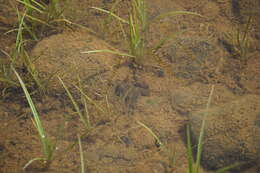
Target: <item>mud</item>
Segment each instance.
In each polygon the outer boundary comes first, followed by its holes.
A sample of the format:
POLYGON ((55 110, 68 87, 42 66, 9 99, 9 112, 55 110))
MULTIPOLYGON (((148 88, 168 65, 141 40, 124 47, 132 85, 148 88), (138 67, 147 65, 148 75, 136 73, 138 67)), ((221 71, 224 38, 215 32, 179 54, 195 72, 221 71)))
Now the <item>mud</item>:
MULTIPOLYGON (((120 24, 117 20, 111 19, 107 15, 90 8, 94 6, 107 9, 111 9, 115 1, 106 0, 102 1, 90 0, 85 2, 78 0, 73 0, 66 6, 64 16, 73 22, 81 25, 81 27, 72 26, 64 28, 63 32, 43 38, 33 45, 29 55, 36 58, 35 65, 39 71, 39 76, 44 79, 47 93, 43 94, 34 94, 33 98, 48 136, 54 141, 59 138, 52 163, 48 170, 42 170, 41 162, 35 162, 25 171, 21 169, 30 159, 42 156, 40 143, 37 132, 31 120, 31 111, 20 88, 8 88, 0 101, 0 172, 6 173, 39 172, 55 173, 78 172, 80 168, 80 156, 77 135, 81 135, 86 167, 86 172, 107 173, 111 172, 118 173, 183 173, 187 171, 187 151, 182 128, 191 120, 190 116, 204 110, 209 96, 211 86, 215 84, 215 89, 210 107, 227 111, 225 106, 233 101, 249 109, 253 105, 250 101, 240 102, 236 101, 248 95, 259 97, 260 71, 258 10, 259 6, 258 1, 235 1, 181 0, 147 1, 148 21, 153 20, 157 15, 175 10, 186 10, 199 13, 206 17, 186 15, 181 15, 165 18, 157 22, 151 23, 147 35, 147 53, 142 67, 138 68, 132 65, 129 58, 107 53, 93 54, 85 54, 81 52, 97 49, 110 49, 122 52, 128 52, 128 43, 122 31, 128 32, 127 26, 120 24), (226 33, 234 32, 236 27, 243 27, 248 15, 247 10, 254 12, 253 27, 249 36, 250 40, 249 57, 246 62, 232 55, 232 51, 228 50, 224 42, 230 44, 230 40, 225 37, 226 33), (92 127, 86 136, 86 131, 65 91, 56 76, 61 77, 68 86, 78 103, 81 103, 80 92, 75 88, 80 82, 84 93, 93 100, 87 102, 92 127), (163 142, 163 148, 145 127, 140 126, 140 122, 146 125, 163 142), (158 45, 159 41, 166 37, 170 39, 154 53, 151 49, 158 45)), ((9 8, 1 8, 0 14, 0 48, 7 52, 11 51, 15 42, 15 34, 3 34, 7 31, 16 27, 17 23, 11 1, 3 1, 2 5, 9 8)), ((227 148, 231 155, 218 158, 221 148, 214 148, 211 142, 211 148, 206 147, 203 156, 207 160, 213 153, 215 161, 210 163, 202 162, 201 173, 212 172, 215 168, 224 166, 240 159, 236 152, 232 152, 227 148)), ((127 20, 130 5, 128 1, 120 1, 114 12, 127 20)), ((249 156, 242 160, 252 163, 247 169, 235 170, 244 173, 258 173, 256 162, 257 158, 249 156)), ((255 147, 255 143, 259 144, 259 139, 241 127, 246 138, 241 140, 255 147)), ((9 63, 8 56, 1 52, 0 57, 1 64, 9 63)), ((239 120, 243 120, 248 113, 244 112, 239 120)), ((259 147, 252 152, 259 155, 259 147)), ((231 143, 226 144, 223 140, 223 145, 231 147, 231 143)), ((259 111, 259 107, 255 106, 253 111, 259 111)), ((5 89, 6 85, 1 83, 0 87, 5 89)), ((222 111, 214 111, 213 116, 222 111)), ((255 119, 256 124, 260 121, 255 119)))

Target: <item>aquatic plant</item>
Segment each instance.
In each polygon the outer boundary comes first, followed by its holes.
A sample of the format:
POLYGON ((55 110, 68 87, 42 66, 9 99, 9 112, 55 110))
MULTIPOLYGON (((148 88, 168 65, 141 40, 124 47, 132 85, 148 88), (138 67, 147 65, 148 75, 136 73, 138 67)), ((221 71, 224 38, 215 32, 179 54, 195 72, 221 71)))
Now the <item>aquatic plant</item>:
POLYGON ((15 69, 12 66, 12 69, 18 79, 21 86, 23 90, 33 115, 33 119, 32 120, 38 132, 40 141, 42 145, 42 150, 44 157, 35 158, 29 161, 24 167, 25 170, 29 165, 38 160, 43 161, 45 169, 49 168, 50 165, 52 160, 56 144, 51 142, 50 138, 47 135, 44 128, 43 128, 41 120, 33 101, 23 81, 15 69))

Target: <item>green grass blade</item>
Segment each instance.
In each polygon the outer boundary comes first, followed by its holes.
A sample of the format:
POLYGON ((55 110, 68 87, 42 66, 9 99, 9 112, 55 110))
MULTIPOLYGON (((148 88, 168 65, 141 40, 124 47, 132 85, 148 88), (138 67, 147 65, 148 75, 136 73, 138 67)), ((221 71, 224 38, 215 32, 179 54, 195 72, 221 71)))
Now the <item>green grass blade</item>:
POLYGON ((37 18, 34 17, 30 15, 26 14, 26 17, 32 20, 40 23, 50 27, 54 27, 52 26, 46 22, 37 18))
POLYGON ((155 139, 161 148, 163 145, 163 144, 159 138, 151 129, 141 122, 139 121, 137 121, 137 123, 146 129, 155 139))
POLYGON ((66 91, 66 92, 72 103, 78 115, 79 115, 82 122, 87 129, 89 128, 88 125, 88 124, 79 107, 77 103, 69 90, 65 84, 59 76, 58 78, 66 91))
POLYGON ((190 132, 190 128, 188 124, 186 131, 187 135, 187 147, 188 151, 187 149, 188 164, 188 173, 193 173, 193 158, 192 154, 193 156, 192 149, 191 139, 190 132))
POLYGON ((36 33, 34 33, 28 25, 24 22, 23 24, 24 28, 25 29, 26 29, 31 36, 35 41, 38 41, 38 39, 36 35, 36 33))
POLYGON ((8 83, 15 86, 19 86, 20 85, 15 82, 5 78, 0 77, 0 82, 7 83, 8 83))
POLYGON ((79 135, 78 134, 78 139, 79 147, 80 155, 81 169, 80 173, 85 173, 85 168, 84 159, 84 155, 82 147, 81 139, 79 135))
POLYGON ((27 162, 23 168, 24 169, 25 169, 31 164, 35 161, 41 160, 44 161, 46 159, 42 158, 35 158, 33 159, 32 159, 28 162, 27 162))
POLYGON ((82 101, 85 109, 86 121, 88 125, 88 127, 91 127, 91 125, 90 121, 88 108, 86 98, 82 98, 82 101))
POLYGON ((95 7, 90 7, 93 9, 106 13, 120 21, 124 23, 129 24, 128 21, 127 21, 124 19, 118 16, 112 12, 101 8, 95 7))
POLYGON ((43 11, 38 8, 34 6, 30 3, 20 0, 16 0, 19 2, 24 5, 25 5, 25 6, 29 11, 33 11, 30 9, 32 9, 42 14, 45 12, 43 11))
POLYGON ((41 121, 39 117, 38 113, 30 95, 23 81, 19 75, 14 68, 15 67, 11 67, 13 71, 17 77, 24 92, 29 105, 31 110, 33 114, 33 121, 35 124, 37 130, 39 134, 41 143, 42 143, 43 151, 45 158, 45 160, 47 161, 47 165, 50 161, 52 156, 53 150, 52 146, 50 142, 46 136, 45 133, 44 129, 41 123, 41 121))
POLYGON ((178 36, 181 34, 182 34, 186 31, 180 31, 182 32, 178 32, 167 36, 163 39, 158 41, 158 43, 156 43, 154 47, 151 49, 153 53, 155 53, 161 48, 162 48, 165 43, 171 40, 173 40, 178 36))
POLYGON ((27 100, 32 111, 33 115, 35 121, 34 121, 36 124, 36 126, 41 138, 44 139, 46 138, 44 130, 41 124, 41 122, 37 111, 35 106, 27 89, 24 83, 17 72, 16 71, 12 66, 12 68, 13 70, 18 79, 23 90, 25 94, 27 100))
POLYGON ((18 54, 21 52, 23 40, 23 35, 22 33, 23 29, 24 19, 26 15, 26 13, 25 13, 21 16, 19 11, 17 8, 17 14, 19 23, 18 30, 16 38, 16 50, 18 54))
POLYGON ((211 89, 210 93, 206 107, 206 111, 203 118, 201 127, 198 141, 197 153, 196 160, 195 168, 196 170, 194 171, 199 172, 200 163, 202 151, 204 132, 206 120, 206 118, 208 114, 209 107, 211 103, 212 98, 214 90, 214 84, 211 89))
POLYGON ((82 80, 80 78, 78 74, 78 86, 80 86, 76 89, 80 88, 78 89, 82 90, 80 91, 81 95, 81 102, 84 106, 84 112, 85 118, 89 128, 91 128, 91 126, 89 114, 87 102, 86 97, 82 94, 83 93, 83 88, 82 80), (81 94, 81 91, 82 91, 82 92, 81 94))
POLYGON ((233 164, 229 166, 222 168, 214 172, 215 173, 223 173, 230 170, 231 169, 232 169, 242 164, 240 163, 236 163, 234 164, 233 164))
POLYGON ((96 101, 94 101, 88 96, 84 93, 82 89, 77 86, 74 85, 75 88, 79 90, 82 95, 92 104, 99 110, 103 113, 105 113, 105 110, 100 107, 102 106, 100 106, 96 103, 94 102, 96 101))
POLYGON ((34 65, 31 61, 31 59, 26 51, 24 51, 25 60, 24 60, 26 64, 26 67, 31 76, 38 87, 41 91, 44 91, 45 90, 43 85, 40 79, 39 78, 38 73, 34 65))
MULTIPOLYGON (((121 0, 116 0, 113 4, 109 11, 114 13, 115 10, 117 6, 121 0)), ((112 18, 112 17, 110 14, 107 18, 106 20, 105 18, 105 23, 108 23, 106 24, 110 23, 110 22, 112 18)), ((127 21, 126 20, 126 22, 127 22, 127 21)))
MULTIPOLYGON (((42 10, 46 10, 46 7, 40 3, 35 0, 30 0, 42 9, 42 10)), ((52 1, 53 1, 54 0, 52 0, 52 1)))
POLYGON ((103 50, 95 50, 80 52, 84 54, 99 53, 109 53, 121 56, 134 57, 135 57, 135 56, 125 53, 120 52, 118 51, 114 51, 106 49, 101 49, 103 50))

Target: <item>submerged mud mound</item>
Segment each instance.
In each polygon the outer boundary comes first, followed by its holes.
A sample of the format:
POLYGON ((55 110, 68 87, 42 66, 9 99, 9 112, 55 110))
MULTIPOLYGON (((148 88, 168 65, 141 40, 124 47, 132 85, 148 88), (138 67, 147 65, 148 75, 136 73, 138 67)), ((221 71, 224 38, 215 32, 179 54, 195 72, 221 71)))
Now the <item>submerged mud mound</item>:
MULTIPOLYGON (((259 121, 260 117, 260 97, 257 95, 246 95, 241 98, 237 100, 218 106, 210 108, 206 117, 205 135, 204 139, 202 159, 206 166, 211 169, 216 169, 224 167, 236 163, 241 163, 241 166, 237 168, 236 167, 237 171, 253 165, 260 165, 259 159, 260 153, 260 126, 259 121)), ((205 110, 201 110, 193 112, 189 115, 189 119, 191 124, 191 128, 193 136, 197 144, 199 136, 201 125, 205 112, 205 110)))
POLYGON ((39 71, 40 76, 44 77, 44 79, 50 79, 49 86, 54 88, 58 88, 61 86, 57 78, 57 76, 63 79, 66 83, 71 84, 77 82, 79 77, 82 80, 86 80, 93 77, 103 73, 113 68, 116 63, 117 58, 113 54, 105 53, 92 53, 88 54, 83 52, 94 50, 114 50, 113 48, 103 41, 93 36, 88 33, 83 31, 71 32, 65 31, 63 33, 46 38, 37 44, 32 52, 32 56, 37 58, 36 62, 36 66, 39 71))

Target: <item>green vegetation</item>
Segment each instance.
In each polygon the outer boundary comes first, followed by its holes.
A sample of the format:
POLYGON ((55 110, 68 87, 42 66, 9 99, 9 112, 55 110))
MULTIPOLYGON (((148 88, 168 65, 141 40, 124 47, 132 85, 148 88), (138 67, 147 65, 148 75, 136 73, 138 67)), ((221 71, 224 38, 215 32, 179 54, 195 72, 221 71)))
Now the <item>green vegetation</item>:
POLYGON ((35 38, 36 36, 29 28, 26 23, 25 20, 26 13, 25 13, 21 16, 20 12, 17 10, 19 25, 17 33, 15 50, 13 52, 11 56, 11 65, 15 66, 19 64, 20 61, 25 68, 28 73, 27 74, 27 80, 25 81, 29 81, 28 80, 35 83, 39 89, 43 90, 42 80, 41 82, 40 79, 39 79, 37 70, 35 67, 33 62, 34 60, 30 57, 29 56, 25 48, 26 41, 24 38, 24 31, 26 30, 35 38))
POLYGON ((91 128, 90 120, 89 119, 89 115, 86 99, 83 95, 81 99, 83 103, 82 103, 84 106, 84 114, 80 109, 80 108, 78 104, 67 87, 64 83, 60 77, 59 79, 63 86, 75 109, 77 114, 78 114, 82 123, 83 123, 86 130, 90 130, 91 128))
MULTIPOLYGON (((187 143, 187 151, 188 167, 187 172, 190 173, 199 173, 200 171, 201 158, 203 146, 204 129, 205 129, 206 118, 208 114, 208 109, 209 109, 213 94, 214 90, 214 84, 211 89, 207 104, 206 109, 206 110, 202 123, 198 140, 196 156, 196 159, 194 163, 193 154, 193 149, 191 141, 190 128, 188 124, 186 131, 187 143)), ((163 143, 157 135, 147 126, 141 122, 139 121, 136 122, 143 127, 153 136, 155 140, 157 145, 166 152, 168 153, 172 153, 163 143)), ((239 165, 237 163, 220 169, 214 172, 215 173, 223 173, 239 165)), ((174 163, 176 159, 175 157, 177 156, 173 156, 172 160, 174 163)), ((175 166, 174 164, 173 162, 173 166, 175 166)), ((175 151, 174 154, 176 154, 175 151)))
POLYGON ((84 126, 87 134, 88 133, 89 133, 92 128, 91 125, 89 113, 88 108, 88 103, 94 105, 94 107, 98 110, 103 113, 106 113, 106 111, 93 100, 86 94, 83 90, 82 82, 78 76, 78 85, 79 86, 75 85, 74 86, 80 94, 80 103, 77 103, 76 99, 75 99, 70 91, 66 85, 60 77, 58 77, 58 78, 66 92, 73 106, 76 111, 76 115, 77 113, 80 118, 80 119, 84 126), (80 109, 80 105, 83 105, 83 110, 80 109))
MULTIPOLYGON (((199 173, 200 163, 202 151, 203 145, 204 125, 203 127, 203 124, 200 133, 199 142, 200 142, 197 146, 197 150, 196 161, 194 164, 193 155, 193 150, 191 142, 190 128, 188 125, 186 130, 187 136, 187 149, 188 167, 188 173, 199 173)), ((229 166, 222 168, 221 168, 216 171, 213 172, 215 173, 224 173, 240 165, 239 163, 236 163, 229 166)), ((205 119, 202 121, 205 122, 205 119)))
MULTIPOLYGON (((37 40, 37 34, 40 34, 48 28, 53 29, 57 26, 58 22, 62 21, 66 21, 63 16, 63 9, 60 8, 60 0, 53 0, 48 2, 50 3, 44 3, 43 1, 29 0, 18 0, 18 2, 22 4, 25 8, 24 15, 26 19, 26 23, 23 23, 24 27, 33 38, 37 40)), ((66 4, 66 1, 62 2, 66 4)))
MULTIPOLYGON (((43 93, 45 90, 45 82, 49 79, 40 79, 38 71, 34 64, 35 60, 40 57, 30 57, 26 45, 31 40, 37 41, 42 38, 45 31, 52 30, 59 30, 59 24, 64 22, 71 24, 71 22, 65 19, 63 15, 63 10, 60 5, 61 0, 53 0, 46 4, 42 1, 30 0, 17 0, 24 9, 20 10, 16 9, 18 21, 17 28, 7 32, 16 32, 16 38, 15 47, 11 54, 4 52, 9 58, 9 63, 1 64, 0 69, 0 82, 6 84, 5 88, 2 92, 9 87, 22 87, 24 93, 31 110, 33 116, 32 120, 38 133, 43 156, 32 159, 25 164, 24 169, 36 161, 41 161, 46 169, 49 168, 54 158, 54 152, 58 141, 53 142, 47 135, 45 130, 42 124, 40 116, 32 99, 31 96, 38 88, 43 93), (33 92, 29 93, 28 88, 33 88, 33 92), (18 81, 14 80, 14 74, 18 81), (19 76, 23 74, 23 79, 19 76)), ((93 50, 82 52, 87 54, 94 53, 111 53, 117 55, 131 58, 134 65, 142 65, 148 56, 148 52, 157 52, 163 46, 165 42, 174 37, 179 33, 175 33, 169 37, 159 41, 154 47, 148 47, 147 42, 147 31, 151 24, 160 20, 166 17, 170 17, 178 15, 191 15, 203 17, 196 13, 185 11, 175 11, 159 15, 149 22, 147 18, 145 0, 132 0, 129 12, 128 21, 122 18, 114 13, 114 9, 120 0, 117 0, 113 6, 111 11, 96 7, 91 8, 102 12, 117 20, 123 25, 127 25, 128 29, 126 36, 129 44, 129 51, 127 53, 115 50, 93 50)), ((78 77, 78 85, 73 85, 80 97, 79 102, 62 79, 58 77, 66 93, 86 131, 84 135, 89 134, 93 127, 90 120, 89 104, 93 105, 98 110, 103 113, 108 113, 102 107, 89 97, 83 89, 82 82, 78 77)), ((206 108, 206 112, 203 119, 197 146, 197 153, 195 161, 193 158, 190 130, 189 125, 187 128, 187 145, 188 173, 199 173, 200 166, 206 118, 214 90, 213 86, 209 96, 206 108)), ((249 45, 249 34, 251 29, 252 19, 250 16, 244 32, 238 30, 235 36, 230 36, 234 47, 235 55, 244 60, 248 60, 249 45)), ((169 153, 171 152, 155 133, 146 125, 141 122, 137 121, 138 124, 143 127, 152 135, 155 140, 157 145, 169 153)), ((81 167, 80 172, 85 173, 86 169, 85 165, 84 154, 82 147, 81 136, 78 135, 78 139, 81 167)), ((239 165, 235 164, 218 170, 214 173, 222 173, 239 165)), ((110 18, 106 21, 109 22, 110 18)), ((176 160, 174 158, 170 160, 176 160)), ((61 2, 65 3, 66 1, 61 2)))
POLYGON ((81 139, 79 135, 78 136, 79 150, 80 154, 80 158, 81 166, 80 173, 85 173, 85 168, 84 155, 82 147, 81 139))
POLYGON ((250 56, 249 55, 250 40, 249 36, 250 32, 252 29, 252 22, 253 18, 251 15, 248 19, 246 24, 244 28, 240 29, 239 27, 237 30, 230 34, 227 34, 226 36, 231 45, 233 49, 233 56, 238 58, 242 61, 246 63, 250 56))
POLYGON ((44 164, 46 169, 50 166, 53 157, 53 153, 55 149, 55 144, 51 142, 50 138, 46 135, 46 133, 44 129, 36 108, 28 91, 23 81, 19 75, 13 67, 12 69, 17 77, 22 88, 24 92, 29 105, 33 115, 33 119, 32 120, 38 132, 40 141, 41 141, 42 147, 42 151, 44 155, 44 157, 42 158, 35 158, 29 161, 24 167, 24 169, 30 165, 33 162, 38 160, 43 161, 44 164))
POLYGON ((208 114, 208 109, 209 109, 213 94, 214 90, 214 84, 211 89, 210 93, 206 107, 206 112, 203 118, 201 127, 200 134, 198 140, 197 153, 196 158, 196 162, 194 166, 193 163, 191 147, 190 136, 189 131, 189 127, 187 130, 187 137, 188 151, 189 169, 189 173, 199 173, 200 162, 201 160, 201 156, 203 144, 204 131, 205 127, 206 118, 208 114))
MULTIPOLYGON (((151 21, 147 21, 147 17, 146 10, 145 0, 132 0, 131 3, 131 9, 129 13, 129 17, 128 21, 118 16, 114 13, 113 12, 115 5, 111 10, 113 11, 110 11, 96 7, 91 7, 94 9, 110 15, 123 24, 127 24, 129 29, 129 35, 127 41, 128 39, 129 45, 129 53, 114 53, 114 51, 106 50, 94 50, 83 52, 81 53, 90 53, 107 52, 117 54, 123 56, 131 57, 134 64, 140 66, 138 65, 143 65, 143 63, 147 57, 148 53, 146 52, 156 52, 165 42, 169 40, 169 38, 165 39, 159 41, 157 45, 155 47, 149 48, 148 48, 146 43, 147 41, 147 32, 149 27, 151 23, 157 22, 162 19, 166 17, 169 17, 179 15, 193 15, 201 17, 204 17, 199 14, 191 12, 185 11, 175 11, 162 14, 156 17, 151 21)), ((177 34, 174 34, 174 35, 170 37, 171 38, 175 38, 177 34)), ((119 2, 117 1, 114 3, 116 4, 119 2)))
POLYGON ((143 127, 153 136, 156 141, 156 143, 157 143, 159 147, 163 147, 164 145, 163 144, 157 135, 147 126, 141 122, 139 121, 136 122, 143 127))
POLYGON ((25 71, 22 75, 24 76, 24 81, 28 87, 38 88, 42 93, 45 89, 44 82, 39 77, 38 72, 33 62, 39 57, 30 57, 27 51, 27 44, 32 41, 37 41, 41 36, 42 38, 42 33, 48 30, 58 29, 57 24, 61 21, 66 21, 62 16, 63 11, 59 7, 59 0, 54 0, 47 4, 41 1, 39 2, 35 0, 16 0, 25 8, 18 10, 17 6, 16 10, 18 21, 18 27, 7 32, 6 34, 13 32, 16 32, 16 41, 14 50, 10 53, 5 53, 9 58, 9 62, 5 62, 0 68, 0 81, 4 83, 4 89, 11 87, 17 87, 18 85, 13 79, 11 67, 13 66, 17 68, 22 69, 25 71))
MULTIPOLYGON (((211 102, 215 86, 213 85, 211 89, 209 97, 207 102, 206 109, 202 122, 202 123, 198 140, 195 164, 193 158, 193 154, 191 141, 190 128, 188 124, 186 131, 187 135, 187 149, 188 167, 188 173, 199 173, 200 171, 200 165, 202 152, 203 146, 204 131, 205 131, 206 118, 208 114, 208 112, 211 102)), ((215 173, 223 173, 239 165, 240 164, 234 164, 220 169, 214 172, 215 173)))
POLYGON ((144 0, 133 0, 132 3, 132 9, 129 15, 129 29, 130 37, 129 35, 130 52, 135 58, 135 63, 137 64, 141 64, 145 54, 145 45, 146 37, 145 39, 146 31, 146 26, 147 24, 146 19, 145 4, 144 0))

